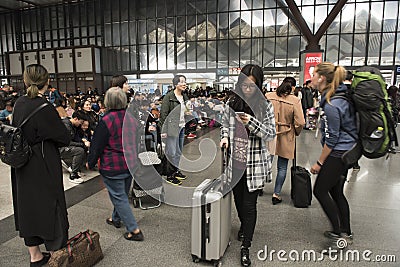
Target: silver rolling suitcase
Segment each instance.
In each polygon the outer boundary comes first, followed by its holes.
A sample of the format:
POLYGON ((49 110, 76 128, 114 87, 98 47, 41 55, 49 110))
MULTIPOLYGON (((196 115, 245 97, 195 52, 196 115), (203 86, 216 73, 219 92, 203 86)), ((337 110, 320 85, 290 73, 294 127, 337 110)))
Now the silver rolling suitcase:
MULTIPOLYGON (((227 185, 220 179, 205 179, 195 190, 193 196, 192 222, 191 229, 191 250, 193 262, 198 262, 201 260, 212 261, 216 267, 221 265, 221 259, 230 243, 231 221, 231 212, 232 192, 223 195, 227 185)), ((223 167, 227 158, 223 157, 223 167)), ((223 150, 223 155, 225 154, 223 150)))

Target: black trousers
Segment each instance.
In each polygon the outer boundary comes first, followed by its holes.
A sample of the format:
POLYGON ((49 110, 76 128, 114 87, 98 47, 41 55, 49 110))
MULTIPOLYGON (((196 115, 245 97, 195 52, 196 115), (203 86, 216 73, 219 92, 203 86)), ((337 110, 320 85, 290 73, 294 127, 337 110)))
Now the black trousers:
MULTIPOLYGON (((243 230, 244 236, 244 240, 242 246, 246 247, 250 247, 253 236, 257 218, 257 210, 256 206, 259 193, 259 190, 253 192, 249 192, 247 185, 246 171, 240 179, 233 189, 234 200, 236 208, 241 224, 240 229, 243 230)), ((236 173, 242 173, 242 170, 238 170, 233 169, 234 177, 236 173)))
POLYGON ((337 234, 344 232, 349 234, 351 233, 350 224, 350 211, 347 199, 344 195, 343 190, 348 171, 341 158, 329 156, 326 160, 321 168, 316 180, 314 187, 314 195, 318 200, 332 225, 333 231, 337 234))

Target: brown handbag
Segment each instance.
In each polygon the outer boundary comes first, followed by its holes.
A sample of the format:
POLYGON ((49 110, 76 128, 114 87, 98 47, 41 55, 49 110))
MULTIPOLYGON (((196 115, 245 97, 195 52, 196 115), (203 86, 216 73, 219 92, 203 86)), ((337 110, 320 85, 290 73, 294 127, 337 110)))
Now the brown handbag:
POLYGON ((99 233, 89 230, 85 231, 80 233, 68 240, 66 247, 63 248, 54 252, 51 257, 48 263, 50 267, 89 267, 94 265, 103 259, 103 255, 99 240, 99 233))

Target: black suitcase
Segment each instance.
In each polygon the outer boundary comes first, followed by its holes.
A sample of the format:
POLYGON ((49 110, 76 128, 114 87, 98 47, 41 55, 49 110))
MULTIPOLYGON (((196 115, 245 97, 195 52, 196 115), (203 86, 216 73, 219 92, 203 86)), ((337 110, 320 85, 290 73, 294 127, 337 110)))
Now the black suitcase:
POLYGON ((296 148, 295 151, 295 156, 293 160, 293 164, 291 168, 291 196, 293 203, 296 208, 306 208, 311 205, 312 196, 311 179, 311 175, 309 171, 303 167, 296 165, 296 148))

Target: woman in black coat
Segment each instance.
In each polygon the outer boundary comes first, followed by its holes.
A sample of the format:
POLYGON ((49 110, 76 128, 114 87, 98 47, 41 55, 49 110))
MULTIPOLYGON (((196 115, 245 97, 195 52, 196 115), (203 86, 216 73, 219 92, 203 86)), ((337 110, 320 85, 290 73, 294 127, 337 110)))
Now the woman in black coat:
MULTIPOLYGON (((70 136, 53 105, 49 104, 34 115, 22 128, 24 136, 32 148, 32 155, 28 163, 19 169, 12 169, 12 189, 16 229, 24 240, 30 254, 30 266, 41 266, 47 263, 50 256, 48 253, 41 253, 39 245, 43 243, 48 251, 55 251, 65 246, 68 239, 68 230, 69 226, 65 199, 59 147, 68 145, 70 136)), ((35 63, 26 67, 24 74, 24 82, 27 87, 27 95, 21 97, 15 102, 12 126, 19 126, 25 118, 39 106, 47 102, 44 96, 48 86, 48 71, 42 66, 35 63)))

